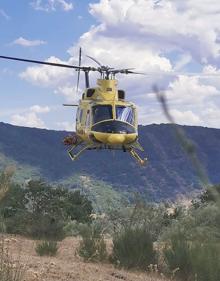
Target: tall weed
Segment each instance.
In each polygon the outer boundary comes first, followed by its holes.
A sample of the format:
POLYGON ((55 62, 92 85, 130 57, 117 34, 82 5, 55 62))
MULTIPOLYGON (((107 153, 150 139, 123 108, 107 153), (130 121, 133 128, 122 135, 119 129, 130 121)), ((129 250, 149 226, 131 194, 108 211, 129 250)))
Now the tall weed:
POLYGON ((107 256, 106 243, 105 244, 102 228, 101 226, 96 224, 91 224, 93 225, 85 225, 81 231, 82 240, 77 251, 80 256, 86 261, 91 261, 95 262, 102 261, 106 260, 107 256))
POLYGON ((183 233, 179 232, 171 237, 170 242, 164 249, 164 255, 167 266, 171 275, 175 271, 175 276, 184 281, 219 281, 220 275, 220 247, 219 243, 213 242, 202 242, 198 240, 194 240, 188 241, 187 240, 183 233))
POLYGON ((58 246, 56 241, 43 241, 38 243, 35 249, 36 253, 40 256, 54 256, 56 255, 58 250, 58 246))
POLYGON ((146 270, 150 264, 155 264, 155 252, 153 248, 153 241, 151 236, 149 232, 143 227, 137 227, 133 228, 130 226, 123 229, 116 233, 113 239, 113 250, 111 259, 113 263, 121 267, 128 268, 126 269, 134 268, 146 270))

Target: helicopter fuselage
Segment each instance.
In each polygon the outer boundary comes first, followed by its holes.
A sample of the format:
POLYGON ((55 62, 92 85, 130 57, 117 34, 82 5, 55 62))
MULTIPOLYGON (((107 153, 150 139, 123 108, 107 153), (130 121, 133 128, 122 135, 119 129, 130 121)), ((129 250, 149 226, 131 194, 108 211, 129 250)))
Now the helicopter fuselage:
POLYGON ((76 135, 83 141, 89 143, 95 143, 101 146, 102 145, 108 146, 113 149, 116 148, 125 147, 131 144, 137 140, 138 136, 137 109, 133 103, 125 101, 125 96, 124 91, 117 89, 117 80, 98 79, 98 87, 86 89, 79 104, 76 117, 76 135))
POLYGON ((93 88, 87 88, 82 95, 82 98, 79 103, 76 116, 76 135, 71 137, 71 136, 64 139, 65 144, 72 145, 68 152, 72 160, 77 159, 80 154, 85 150, 98 149, 106 149, 127 151, 142 165, 146 164, 146 159, 141 159, 135 150, 136 149, 143 150, 138 141, 138 131, 137 110, 135 104, 125 100, 125 92, 122 90, 118 90, 117 85, 117 80, 113 79, 97 79, 97 87, 93 88), (81 147, 80 151, 76 151, 77 147, 81 147))

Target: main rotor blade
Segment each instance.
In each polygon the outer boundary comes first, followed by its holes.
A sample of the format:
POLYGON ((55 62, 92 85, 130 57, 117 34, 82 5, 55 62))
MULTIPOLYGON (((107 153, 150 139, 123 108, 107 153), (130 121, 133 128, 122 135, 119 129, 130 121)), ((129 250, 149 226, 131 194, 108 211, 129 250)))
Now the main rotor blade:
MULTIPOLYGON (((77 88, 76 93, 78 94, 79 83, 80 75, 80 69, 78 70, 77 83, 77 88)), ((77 66, 81 67, 81 59, 82 51, 80 46, 79 53, 79 65, 77 66)))
MULTIPOLYGON (((0 58, 5 59, 19 61, 25 62, 29 62, 39 64, 53 66, 68 68, 79 69, 87 69, 87 67, 80 67, 72 65, 62 64, 58 63, 46 62, 35 60, 26 59, 14 57, 2 56, 0 56, 0 58)), ((90 68, 89 66, 88 69, 90 68)))
POLYGON ((99 61, 92 57, 87 55, 87 57, 94 61, 101 67, 103 66, 99 61))
POLYGON ((124 74, 136 74, 145 75, 147 74, 140 72, 138 72, 130 71, 135 68, 128 68, 126 69, 120 69, 116 70, 118 69, 111 71, 114 75, 115 74, 119 73, 124 74))
POLYGON ((138 72, 130 71, 129 70, 125 72, 127 73, 125 74, 134 74, 145 75, 147 74, 142 72, 138 72))

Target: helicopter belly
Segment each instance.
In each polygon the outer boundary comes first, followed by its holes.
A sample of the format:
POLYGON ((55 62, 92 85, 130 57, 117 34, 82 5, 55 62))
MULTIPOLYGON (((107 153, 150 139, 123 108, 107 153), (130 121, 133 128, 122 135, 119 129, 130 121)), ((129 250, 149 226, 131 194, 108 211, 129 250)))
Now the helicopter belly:
POLYGON ((93 131, 92 134, 96 141, 100 142, 105 144, 116 145, 122 144, 120 145, 128 144, 133 142, 137 139, 137 135, 136 133, 130 134, 119 134, 105 133, 97 132, 93 131))

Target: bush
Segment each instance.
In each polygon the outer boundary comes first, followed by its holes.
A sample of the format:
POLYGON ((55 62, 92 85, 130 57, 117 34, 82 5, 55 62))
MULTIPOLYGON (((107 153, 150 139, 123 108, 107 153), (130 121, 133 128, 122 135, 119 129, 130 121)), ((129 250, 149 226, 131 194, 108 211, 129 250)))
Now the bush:
POLYGON ((170 244, 167 244, 163 251, 164 253, 165 261, 168 267, 170 273, 176 272, 176 275, 184 280, 188 280, 188 279, 192 274, 192 266, 190 258, 190 245, 186 240, 184 233, 183 233, 179 231, 179 232, 173 234, 170 239, 170 244))
POLYGON ((20 187, 21 186, 11 184, 5 195, 0 202, 0 214, 4 219, 6 230, 9 233, 27 235, 37 239, 57 240, 62 239, 65 235, 64 226, 69 221, 75 221, 83 223, 91 221, 90 216, 92 210, 92 206, 90 201, 83 195, 81 195, 79 191, 70 191, 61 187, 53 187, 41 181, 30 181, 25 189, 20 187))
POLYGON ((120 231, 114 236, 113 241, 113 250, 112 254, 111 261, 118 266, 128 268, 126 269, 134 268, 146 270, 150 264, 155 264, 155 252, 153 248, 153 242, 151 234, 143 227, 136 227, 134 228, 130 227, 126 227, 120 231))
POLYGON ((48 215, 41 216, 37 217, 31 215, 27 221, 26 229, 26 233, 25 234, 35 239, 44 240, 61 240, 65 237, 65 233, 63 228, 65 224, 61 219, 54 217, 53 217, 48 214, 48 215))
POLYGON ((106 244, 105 243, 103 235, 101 226, 99 225, 92 225, 88 226, 88 225, 81 230, 82 242, 81 240, 80 245, 78 251, 77 251, 80 256, 86 261, 102 261, 106 260, 107 256, 106 244))
POLYGON ((193 281, 219 281, 220 271, 220 245, 216 243, 203 243, 198 241, 187 241, 183 233, 179 232, 174 235, 171 239, 170 244, 165 247, 164 252, 165 260, 171 274, 174 272, 177 277, 184 281, 186 280, 193 281))
POLYGON ((65 234, 65 236, 75 236, 75 237, 80 235, 85 227, 85 224, 81 223, 78 222, 74 220, 69 220, 71 221, 68 221, 65 225, 63 229, 65 234))
POLYGON ((192 247, 191 250, 191 259, 193 275, 192 281, 196 280, 201 281, 219 281, 220 277, 220 245, 215 243, 210 243, 202 244, 204 243, 195 242, 192 247))
POLYGON ((38 243, 35 249, 37 254, 40 256, 54 256, 56 255, 58 250, 58 246, 56 241, 45 241, 38 243))

